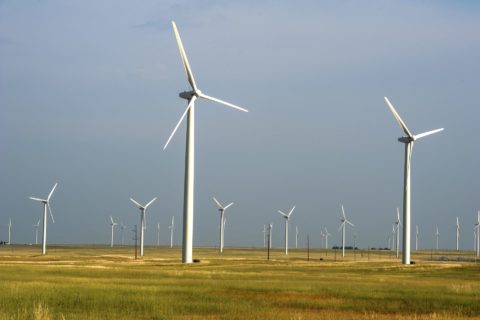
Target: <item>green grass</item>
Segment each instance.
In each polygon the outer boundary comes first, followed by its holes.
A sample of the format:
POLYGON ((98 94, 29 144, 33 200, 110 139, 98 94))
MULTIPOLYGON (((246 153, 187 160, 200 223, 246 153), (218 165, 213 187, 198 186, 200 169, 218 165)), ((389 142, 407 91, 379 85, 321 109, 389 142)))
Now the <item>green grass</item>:
POLYGON ((349 251, 347 259, 342 259, 332 251, 312 250, 308 262, 306 250, 292 250, 287 259, 280 250, 271 251, 271 261, 266 261, 266 251, 255 249, 226 249, 222 255, 212 248, 196 248, 193 255, 202 262, 184 266, 180 262, 180 249, 146 247, 144 259, 134 260, 132 247, 109 248, 102 246, 52 246, 47 256, 38 255, 40 248, 33 246, 0 246, 0 319, 277 319, 480 319, 480 262, 428 261, 432 256, 435 260, 441 256, 453 260, 460 256, 474 258, 469 252, 438 252, 434 257, 430 251, 420 252, 412 257, 418 264, 403 267, 389 252, 375 251, 353 254, 349 251))

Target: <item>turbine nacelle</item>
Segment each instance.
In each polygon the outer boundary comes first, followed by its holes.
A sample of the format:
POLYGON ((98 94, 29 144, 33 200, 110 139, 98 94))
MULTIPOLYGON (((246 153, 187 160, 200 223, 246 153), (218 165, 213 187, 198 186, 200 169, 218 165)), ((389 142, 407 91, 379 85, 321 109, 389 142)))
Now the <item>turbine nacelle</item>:
POLYGON ((398 138, 398 141, 406 144, 410 143, 414 141, 415 141, 415 139, 411 137, 405 136, 398 138))

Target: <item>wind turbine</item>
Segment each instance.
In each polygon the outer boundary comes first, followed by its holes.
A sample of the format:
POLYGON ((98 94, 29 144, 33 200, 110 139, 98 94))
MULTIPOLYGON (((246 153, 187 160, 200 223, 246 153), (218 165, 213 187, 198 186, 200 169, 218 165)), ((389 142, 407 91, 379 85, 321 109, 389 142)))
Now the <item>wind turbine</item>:
POLYGON ((459 243, 460 229, 458 216, 457 216, 456 233, 456 250, 459 251, 459 243))
POLYGON ((393 223, 392 226, 392 250, 396 251, 395 241, 396 237, 395 238, 396 234, 395 227, 395 223, 393 223))
POLYGON ((12 244, 11 243, 11 226, 12 228, 11 218, 9 218, 8 231, 8 245, 12 244))
POLYGON ((269 238, 269 249, 273 248, 272 247, 272 235, 273 223, 270 223, 269 226, 268 234, 269 238))
POLYGON ((418 240, 419 232, 418 225, 416 225, 416 232, 415 237, 416 235, 415 239, 416 237, 415 245, 415 249, 417 252, 418 248, 418 240))
POLYGON ((158 198, 154 197, 149 203, 144 206, 143 206, 132 198, 129 199, 140 209, 141 218, 141 222, 140 233, 141 231, 140 240, 140 256, 144 256, 144 231, 146 227, 145 220, 145 213, 146 209, 158 198))
POLYGON ((321 241, 321 248, 325 248, 325 234, 322 229, 321 231, 320 229, 321 241))
POLYGON ((396 256, 398 259, 399 255, 399 250, 400 234, 400 230, 399 228, 401 225, 399 210, 397 207, 397 220, 393 223, 395 224, 396 238, 396 256))
POLYGON ((115 223, 112 216, 110 216, 111 226, 111 246, 113 249, 114 239, 114 228, 117 224, 116 221, 115 223))
POLYGON ((438 246, 439 241, 439 237, 440 233, 439 235, 438 224, 436 227, 436 234, 435 232, 436 240, 436 250, 440 249, 439 248, 439 244, 438 246))
POLYGON ((170 229, 170 248, 173 248, 173 239, 174 223, 174 216, 172 216, 172 219, 171 224, 168 228, 170 229))
POLYGON ((52 212, 50 206, 50 202, 49 202, 52 195, 58 184, 56 182, 52 189, 47 198, 48 199, 43 199, 32 197, 29 198, 35 201, 42 202, 44 206, 43 225, 42 246, 42 254, 44 255, 46 254, 46 250, 47 238, 46 239, 47 233, 47 206, 53 223, 54 223, 54 220, 52 212))
POLYGON ((343 204, 341 206, 342 210, 341 223, 338 230, 339 232, 341 228, 342 230, 342 257, 345 257, 345 245, 346 225, 347 223, 353 227, 354 227, 354 224, 347 220, 344 209, 343 204))
POLYGON ((157 246, 160 246, 160 223, 158 223, 157 226, 157 246))
POLYGON ((480 256, 480 211, 478 211, 477 223, 475 225, 474 230, 476 237, 476 245, 475 247, 476 251, 476 255, 479 256, 480 256))
POLYGON ((39 244, 38 243, 38 230, 40 222, 40 218, 37 223, 38 224, 34 224, 35 240, 35 245, 39 244))
POLYGON ((174 21, 172 21, 173 28, 183 64, 191 90, 182 92, 178 95, 187 101, 187 107, 164 146, 164 151, 167 146, 185 117, 188 113, 187 122, 186 142, 185 163, 184 198, 183 236, 182 245, 182 263, 192 263, 193 226, 194 200, 194 127, 195 101, 199 98, 206 99, 241 111, 248 112, 248 110, 216 98, 204 94, 198 89, 183 46, 178 30, 174 21))
POLYGON ((224 207, 220 203, 214 196, 213 199, 215 203, 216 203, 219 208, 220 216, 220 231, 219 246, 220 252, 223 252, 224 244, 224 232, 225 222, 225 218, 224 213, 225 215, 225 210, 229 208, 232 204, 233 206, 233 202, 224 207))
POLYGON ((267 229, 267 225, 264 224, 263 227, 263 236, 264 248, 266 248, 266 244, 267 240, 266 242, 267 229))
POLYGON ((328 231, 326 227, 324 228, 325 232, 325 248, 328 249, 328 237, 332 235, 328 232, 328 231))
POLYGON ((285 255, 288 255, 288 224, 290 217, 293 212, 295 208, 295 206, 293 206, 293 207, 288 214, 285 213, 280 210, 278 210, 278 214, 279 212, 285 219, 285 255))
POLYGON ((124 230, 125 230, 127 226, 123 224, 125 223, 121 222, 120 225, 121 223, 121 243, 123 247, 124 243, 124 230))
POLYGON ((405 156, 404 179, 403 220, 403 240, 402 263, 405 264, 410 264, 410 192, 410 171, 411 157, 414 141, 427 136, 444 130, 444 128, 437 129, 415 135, 412 134, 408 129, 406 125, 386 96, 384 98, 387 104, 406 136, 399 138, 399 141, 405 144, 405 156))

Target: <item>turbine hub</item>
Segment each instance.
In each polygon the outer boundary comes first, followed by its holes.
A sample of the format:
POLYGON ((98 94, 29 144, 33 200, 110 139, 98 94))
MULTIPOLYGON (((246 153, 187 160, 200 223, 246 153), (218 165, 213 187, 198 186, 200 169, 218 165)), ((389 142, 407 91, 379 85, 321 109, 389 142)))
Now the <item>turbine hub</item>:
POLYGON ((397 139, 399 140, 398 141, 406 144, 414 141, 414 139, 410 137, 401 137, 397 139))

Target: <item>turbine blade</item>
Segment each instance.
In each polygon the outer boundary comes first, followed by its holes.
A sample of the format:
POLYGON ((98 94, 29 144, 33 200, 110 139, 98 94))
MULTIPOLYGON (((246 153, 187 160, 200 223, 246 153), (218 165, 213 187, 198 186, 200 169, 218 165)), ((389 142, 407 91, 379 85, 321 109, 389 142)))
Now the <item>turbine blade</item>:
POLYGON ((35 201, 44 202, 48 201, 46 199, 42 199, 33 197, 28 197, 31 199, 35 201))
POLYGON ((437 129, 422 133, 415 135, 413 136, 414 140, 418 140, 418 139, 426 136, 431 135, 444 130, 444 128, 441 128, 437 129))
POLYGON ((285 217, 288 218, 288 215, 283 212, 280 210, 278 210, 278 214, 279 213, 285 217))
POLYGON ((342 228, 343 227, 344 227, 345 222, 346 221, 342 222, 338 229, 338 231, 339 233, 342 228))
POLYGON ((129 199, 137 206, 141 209, 145 208, 144 207, 132 198, 129 199))
POLYGON ((58 184, 59 183, 55 183, 55 184, 52 189, 47 198, 47 201, 51 199, 50 198, 52 195, 58 184))
POLYGON ((199 93, 199 97, 222 104, 229 107, 237 109, 241 111, 248 112, 248 110, 243 108, 227 102, 201 93, 200 95, 199 93))
POLYGON ((53 216, 52 211, 48 202, 47 201, 47 206, 49 210, 50 215, 53 223, 55 223, 54 217, 53 216))
POLYGON ((194 103, 195 99, 196 101, 196 96, 192 96, 192 97, 189 102, 186 109, 185 110, 177 124, 169 137, 165 145, 163 149, 164 151, 173 137, 179 126, 181 124, 187 113, 194 103))
POLYGON ((111 215, 110 217, 111 223, 114 224, 114 221, 111 215))
POLYGON ((289 218, 295 209, 295 206, 293 206, 293 207, 290 211, 288 215, 289 218))
POLYGON ((145 209, 153 203, 157 198, 156 196, 155 198, 154 198, 146 205, 145 205, 144 209, 145 209))
POLYGON ((230 207, 230 206, 234 204, 233 202, 229 204, 225 207, 224 206, 224 210, 225 210, 230 207))
POLYGON ((341 206, 342 212, 342 216, 345 220, 346 218, 346 217, 344 209, 343 204, 341 206))
POLYGON ((215 202, 219 207, 219 208, 224 209, 223 207, 218 200, 214 197, 213 198, 213 199, 215 202))
POLYGON ((347 220, 344 221, 353 227, 356 226, 354 224, 347 220))
POLYGON ((384 98, 388 106, 399 124, 404 133, 411 138, 413 138, 414 137, 408 129, 406 125, 403 121, 400 116, 395 109, 386 96, 384 98))
POLYGON ((187 75, 188 81, 190 84, 193 90, 196 91, 197 89, 195 81, 184 49, 178 30, 176 25, 174 21, 172 21, 172 24, 174 31, 177 43, 180 53, 182 61, 185 71, 187 75))

